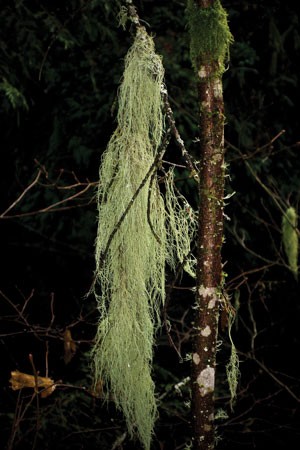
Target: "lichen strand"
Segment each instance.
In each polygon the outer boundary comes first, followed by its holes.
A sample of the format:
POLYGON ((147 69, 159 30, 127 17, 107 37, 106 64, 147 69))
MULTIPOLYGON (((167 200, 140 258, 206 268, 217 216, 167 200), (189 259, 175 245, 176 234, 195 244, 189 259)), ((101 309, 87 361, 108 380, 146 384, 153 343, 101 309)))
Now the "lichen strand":
POLYGON ((239 360, 236 348, 233 341, 231 333, 232 328, 235 318, 235 316, 229 313, 228 328, 228 334, 231 345, 231 352, 230 359, 226 367, 226 371, 227 379, 231 396, 230 403, 231 411, 233 408, 233 404, 236 397, 237 392, 238 380, 240 374, 239 367, 239 360))
POLYGON ((190 50, 192 63, 196 74, 199 70, 199 60, 204 63, 218 62, 217 78, 224 72, 224 65, 229 56, 229 49, 230 45, 233 41, 233 37, 229 29, 226 12, 222 6, 220 0, 215 0, 211 6, 204 8, 200 8, 195 2, 195 0, 188 0, 186 11, 186 15, 190 34, 190 50))
POLYGON ((287 256, 289 265, 292 272, 296 280, 298 279, 298 267, 297 263, 298 257, 298 253, 299 237, 297 231, 296 231, 298 219, 297 218, 297 213, 293 207, 289 207, 286 211, 282 219, 282 227, 283 243, 285 252, 287 256))
POLYGON ((174 264, 178 259, 181 264, 182 262, 185 271, 194 278, 196 277, 196 259, 191 253, 191 242, 193 241, 197 227, 197 222, 195 213, 193 209, 182 195, 175 194, 174 185, 174 168, 170 168, 168 172, 165 181, 166 192, 165 195, 166 217, 168 257, 167 261, 170 266, 175 272, 176 268, 174 264))

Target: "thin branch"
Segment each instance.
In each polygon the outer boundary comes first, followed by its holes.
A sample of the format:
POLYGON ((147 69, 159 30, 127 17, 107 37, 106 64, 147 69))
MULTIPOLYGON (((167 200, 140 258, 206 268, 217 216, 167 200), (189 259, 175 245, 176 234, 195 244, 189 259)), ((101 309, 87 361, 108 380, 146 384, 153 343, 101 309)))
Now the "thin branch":
POLYGON ((247 247, 243 239, 240 238, 236 230, 236 224, 235 222, 233 229, 233 230, 228 229, 230 233, 234 235, 240 245, 247 251, 251 254, 262 260, 267 263, 271 265, 280 264, 278 261, 273 261, 268 259, 264 257, 247 247))
POLYGON ((21 200, 25 195, 33 186, 37 184, 41 174, 42 173, 41 170, 38 170, 38 173, 35 179, 22 193, 17 199, 17 200, 8 207, 0 216, 0 218, 4 218, 9 211, 16 206, 16 204, 20 202, 21 200))
MULTIPOLYGON (((226 291, 232 290, 236 290, 240 284, 239 282, 238 286, 231 287, 233 283, 237 280, 242 277, 245 279, 245 276, 248 275, 255 273, 256 273, 263 270, 264 271, 268 269, 276 264, 276 262, 274 262, 255 269, 249 270, 242 273, 231 279, 226 285, 226 291)), ((245 282, 246 280, 242 281, 245 282)))
POLYGON ((152 175, 150 180, 149 187, 147 202, 147 218, 149 226, 153 235, 159 244, 161 245, 161 241, 160 239, 154 230, 153 223, 152 225, 151 218, 151 201, 152 187, 156 174, 155 170, 152 175))
POLYGON ((36 408, 36 428, 34 436, 34 438, 32 446, 32 450, 34 450, 36 446, 38 435, 38 434, 40 427, 40 405, 39 400, 38 381, 38 375, 39 375, 35 367, 32 354, 29 354, 29 358, 33 371, 35 383, 36 400, 37 403, 36 408))
POLYGON ((163 84, 161 88, 161 93, 164 103, 167 120, 171 129, 176 142, 181 151, 184 160, 190 172, 191 176, 198 181, 198 169, 194 164, 191 156, 187 150, 176 126, 174 116, 168 98, 168 92, 165 84, 163 84))
POLYGON ((300 398, 296 396, 296 394, 285 384, 277 377, 260 361, 255 358, 253 358, 256 363, 272 378, 274 379, 274 381, 285 389, 299 404, 300 402, 300 398))
POLYGON ((52 291, 51 296, 50 308, 51 312, 51 317, 49 325, 46 331, 46 333, 50 331, 54 322, 55 318, 54 309, 54 294, 52 291))
POLYGON ((173 163, 165 160, 162 160, 163 163, 174 166, 174 167, 178 167, 182 168, 187 169, 187 166, 173 163))
POLYGON ((70 200, 72 200, 83 194, 85 192, 90 188, 91 184, 90 183, 81 191, 80 191, 73 195, 67 198, 57 202, 47 207, 40 210, 41 213, 46 212, 48 212, 53 208, 70 200))
POLYGON ((240 351, 238 351, 238 353, 246 357, 251 359, 257 363, 274 381, 282 387, 299 403, 300 403, 300 398, 285 384, 277 377, 272 373, 270 369, 269 369, 260 361, 252 354, 246 354, 240 351))
POLYGON ((37 215, 38 214, 51 213, 65 211, 77 208, 88 206, 92 203, 91 202, 90 200, 89 202, 77 204, 77 205, 68 206, 59 208, 51 209, 36 210, 31 212, 18 214, 7 216, 1 217, 0 215, 0 219, 12 219, 37 215))
MULTIPOLYGON (((34 333, 35 336, 38 340, 42 340, 41 339, 36 332, 34 328, 27 320, 22 311, 23 311, 24 308, 20 311, 16 305, 1 291, 0 290, 0 295, 6 300, 17 313, 19 317, 26 326, 34 333)), ((33 289, 29 297, 30 298, 32 298, 34 290, 33 289)))
POLYGON ((241 155, 237 157, 230 160, 228 161, 231 162, 235 161, 239 159, 246 160, 250 159, 258 153, 263 151, 267 148, 271 147, 274 142, 284 133, 285 133, 285 130, 283 129, 274 137, 267 143, 262 146, 257 148, 249 154, 243 154, 240 149, 229 142, 230 141, 225 140, 226 145, 227 145, 231 148, 236 151, 241 155))

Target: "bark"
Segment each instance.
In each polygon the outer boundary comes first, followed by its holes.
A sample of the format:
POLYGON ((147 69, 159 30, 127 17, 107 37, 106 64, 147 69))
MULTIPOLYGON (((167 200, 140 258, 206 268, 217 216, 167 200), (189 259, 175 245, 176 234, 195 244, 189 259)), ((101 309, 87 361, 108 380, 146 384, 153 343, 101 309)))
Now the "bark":
MULTIPOLYGON (((194 429, 194 435, 193 448, 199 450, 213 449, 215 440, 214 429, 214 397, 216 362, 220 292, 222 273, 221 252, 223 232, 224 163, 224 111, 220 65, 218 61, 206 63, 207 59, 199 57, 197 61, 198 87, 198 97, 200 113, 200 139, 198 152, 199 166, 199 210, 197 284, 196 305, 194 321, 195 333, 193 344, 192 373, 192 410, 194 429)), ((199 8, 206 8, 211 6, 215 0, 198 0, 195 2, 199 8)))

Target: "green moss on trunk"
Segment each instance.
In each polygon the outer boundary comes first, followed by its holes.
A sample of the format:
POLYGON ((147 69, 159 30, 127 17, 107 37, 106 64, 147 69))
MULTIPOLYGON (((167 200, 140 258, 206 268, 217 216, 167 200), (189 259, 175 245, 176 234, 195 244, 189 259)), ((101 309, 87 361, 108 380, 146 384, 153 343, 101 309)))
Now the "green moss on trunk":
POLYGON ((188 0, 186 13, 190 35, 190 46, 191 60, 195 71, 198 72, 199 68, 199 58, 202 64, 209 64, 215 62, 220 66, 214 76, 218 77, 224 72, 225 68, 224 64, 229 57, 229 49, 230 45, 233 41, 233 37, 229 29, 226 12, 222 6, 219 0, 215 0, 212 6, 207 8, 200 8, 196 5, 194 0, 188 0))

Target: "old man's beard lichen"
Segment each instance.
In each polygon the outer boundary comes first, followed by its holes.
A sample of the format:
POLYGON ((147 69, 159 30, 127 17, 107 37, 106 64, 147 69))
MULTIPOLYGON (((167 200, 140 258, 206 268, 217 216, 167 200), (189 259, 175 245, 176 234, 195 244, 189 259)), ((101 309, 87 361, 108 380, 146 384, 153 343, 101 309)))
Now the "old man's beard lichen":
MULTIPOLYGON (((125 59, 125 69, 118 95, 118 125, 109 142, 102 159, 97 197, 98 213, 98 229, 96 243, 96 272, 93 290, 97 299, 100 316, 93 356, 95 367, 95 380, 100 379, 104 388, 109 391, 117 407, 123 411, 130 434, 137 433, 145 448, 149 450, 157 409, 151 372, 155 329, 160 325, 159 316, 160 307, 165 297, 165 262, 175 268, 175 259, 183 260, 183 253, 189 253, 191 232, 188 225, 195 220, 191 208, 187 211, 187 204, 182 199, 178 201, 172 188, 173 178, 171 173, 167 178, 166 208, 159 189, 154 164, 161 150, 164 122, 160 92, 164 74, 161 58, 155 54, 152 38, 142 28, 137 31, 136 38, 125 59), (178 251, 184 241, 184 248, 178 251)), ((191 272, 191 262, 185 261, 187 268, 191 272)))

